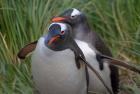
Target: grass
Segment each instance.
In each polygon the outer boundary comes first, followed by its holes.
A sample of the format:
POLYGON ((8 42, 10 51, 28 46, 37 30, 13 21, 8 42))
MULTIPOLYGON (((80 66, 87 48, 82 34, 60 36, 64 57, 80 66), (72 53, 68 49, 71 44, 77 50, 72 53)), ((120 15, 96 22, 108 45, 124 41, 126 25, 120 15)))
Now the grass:
MULTIPOLYGON (((113 54, 117 58, 119 58, 129 62, 131 61, 140 67, 140 36, 140 1, 138 0, 0 0, 0 94, 33 94, 33 83, 31 79, 30 66, 30 56, 24 60, 21 60, 16 57, 17 52, 26 44, 30 42, 38 39, 43 33, 47 31, 47 27, 50 23, 51 17, 56 15, 62 12, 66 9, 74 7, 79 9, 83 11, 87 15, 89 22, 91 26, 105 41, 110 48, 113 54)), ((140 76, 132 72, 128 71, 120 70, 120 80, 121 78, 120 84, 121 94, 139 94, 140 90, 140 76)))

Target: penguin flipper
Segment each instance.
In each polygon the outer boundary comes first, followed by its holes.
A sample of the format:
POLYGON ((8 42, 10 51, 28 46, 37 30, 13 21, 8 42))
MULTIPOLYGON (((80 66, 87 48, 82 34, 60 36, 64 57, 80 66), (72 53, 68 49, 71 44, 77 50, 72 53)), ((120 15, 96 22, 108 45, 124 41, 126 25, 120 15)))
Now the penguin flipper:
POLYGON ((25 59, 25 58, 30 52, 34 51, 35 47, 36 49, 37 41, 33 41, 35 42, 32 42, 26 45, 21 49, 20 50, 17 55, 20 59, 25 59))
POLYGON ((118 67, 123 67, 132 71, 136 72, 140 74, 140 69, 137 67, 133 65, 123 61, 113 58, 112 57, 100 54, 100 56, 104 59, 106 59, 110 61, 106 63, 109 63, 113 65, 120 66, 118 67))

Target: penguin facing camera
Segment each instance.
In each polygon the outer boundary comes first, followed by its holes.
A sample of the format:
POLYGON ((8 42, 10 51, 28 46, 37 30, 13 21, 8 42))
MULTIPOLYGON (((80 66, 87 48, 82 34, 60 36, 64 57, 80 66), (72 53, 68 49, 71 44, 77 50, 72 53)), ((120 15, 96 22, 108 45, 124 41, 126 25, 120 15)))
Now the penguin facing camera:
POLYGON ((38 43, 34 43, 36 42, 29 44, 22 49, 21 50, 18 55, 21 58, 25 58, 25 57, 30 51, 28 50, 33 48, 31 46, 36 44, 36 46, 32 56, 31 70, 33 77, 34 83, 35 81, 36 88, 40 93, 41 94, 87 94, 87 89, 86 72, 86 68, 84 65, 80 64, 80 61, 79 60, 75 61, 78 57, 78 52, 80 52, 80 55, 83 55, 82 52, 77 50, 79 48, 73 47, 76 45, 70 37, 69 30, 71 30, 72 29, 68 25, 61 23, 53 23, 53 25, 52 23, 48 29, 48 32, 41 37, 37 42, 38 43))

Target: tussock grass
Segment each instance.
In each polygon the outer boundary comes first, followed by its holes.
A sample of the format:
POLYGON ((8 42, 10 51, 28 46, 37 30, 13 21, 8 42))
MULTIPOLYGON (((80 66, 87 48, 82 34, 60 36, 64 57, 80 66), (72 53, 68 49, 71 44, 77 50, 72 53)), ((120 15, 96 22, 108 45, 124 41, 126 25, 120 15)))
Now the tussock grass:
MULTIPOLYGON (((33 93, 33 83, 31 79, 30 66, 30 56, 25 60, 19 60, 16 56, 17 52, 26 44, 30 42, 38 39, 43 33, 47 31, 47 27, 50 23, 51 17, 56 15, 60 13, 66 9, 74 7, 79 9, 86 13, 90 24, 93 29, 99 33, 99 34, 105 41, 110 48, 116 58, 120 58, 126 61, 132 61, 140 67, 140 8, 140 0, 0 0, 0 94, 29 94, 33 93)), ((135 74, 128 71, 120 71, 121 74, 121 90, 130 94, 139 94, 140 76, 135 74)))

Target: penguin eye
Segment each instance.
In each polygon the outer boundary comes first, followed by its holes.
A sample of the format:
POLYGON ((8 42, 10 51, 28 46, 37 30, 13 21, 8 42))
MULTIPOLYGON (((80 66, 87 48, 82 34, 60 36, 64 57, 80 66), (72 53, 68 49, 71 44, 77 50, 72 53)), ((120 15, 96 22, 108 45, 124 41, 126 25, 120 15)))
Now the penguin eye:
POLYGON ((66 31, 60 31, 60 32, 62 36, 65 32, 66 31))
POLYGON ((74 19, 78 16, 76 15, 72 15, 71 18, 74 19))

